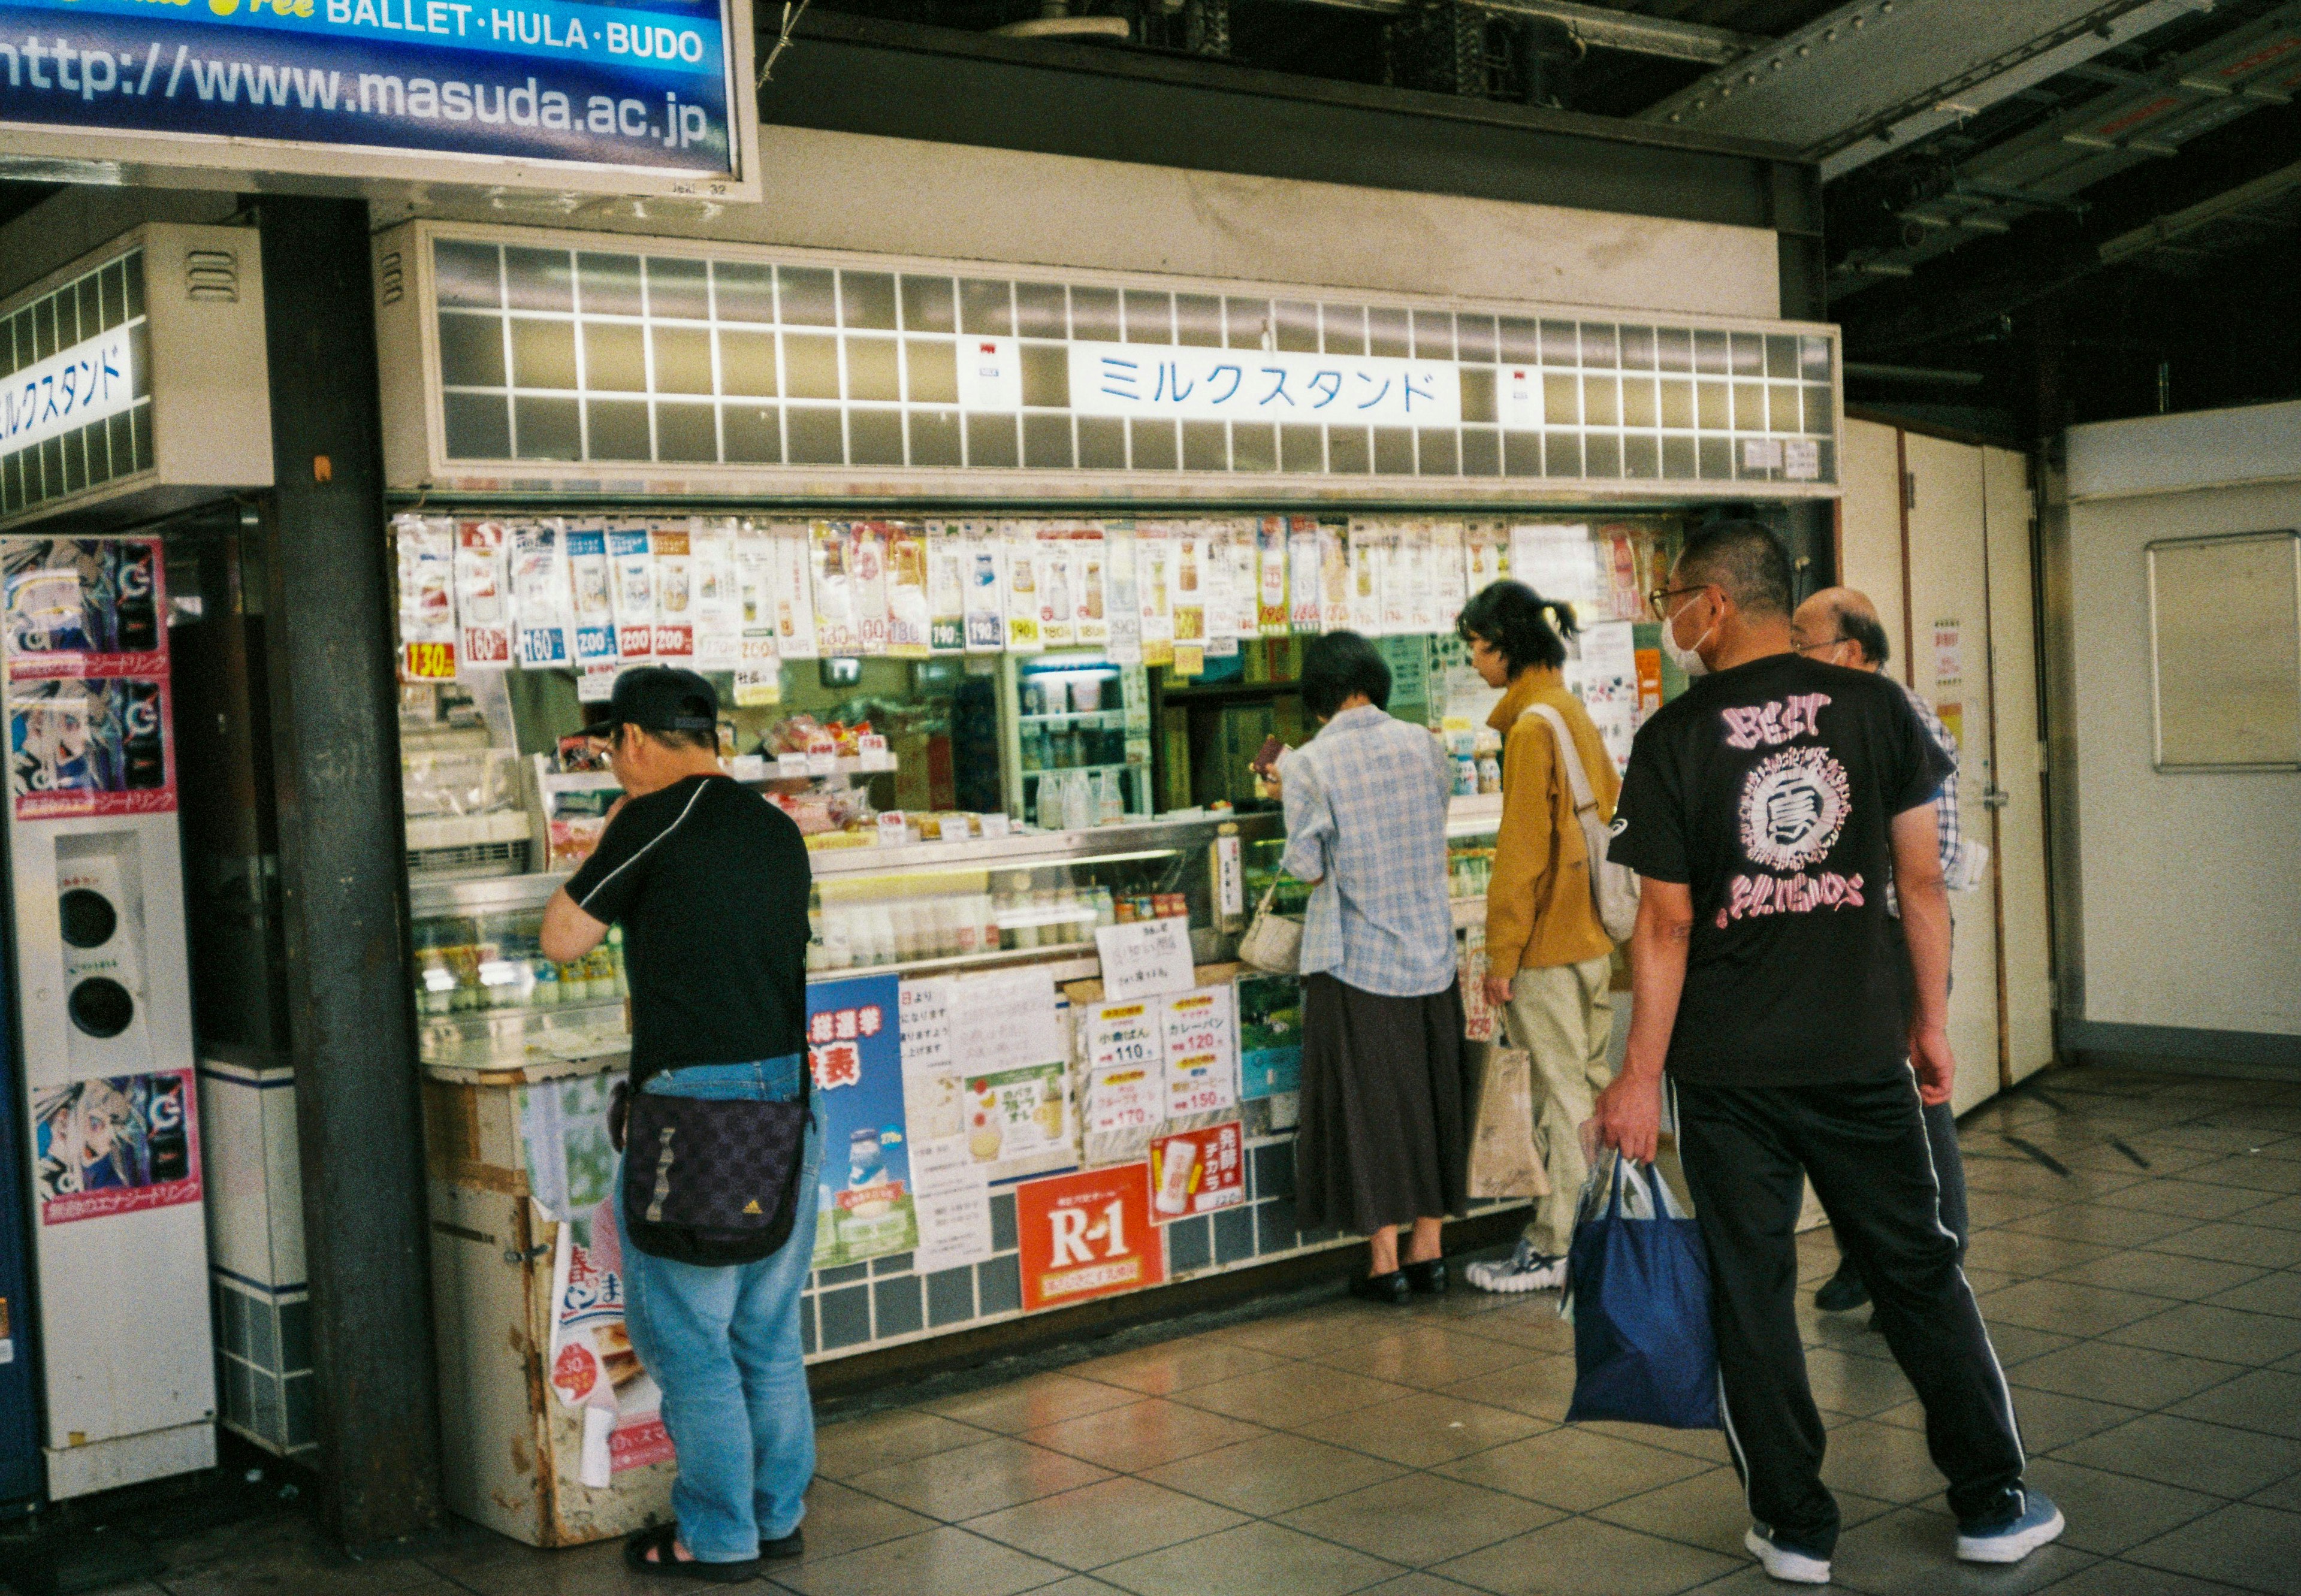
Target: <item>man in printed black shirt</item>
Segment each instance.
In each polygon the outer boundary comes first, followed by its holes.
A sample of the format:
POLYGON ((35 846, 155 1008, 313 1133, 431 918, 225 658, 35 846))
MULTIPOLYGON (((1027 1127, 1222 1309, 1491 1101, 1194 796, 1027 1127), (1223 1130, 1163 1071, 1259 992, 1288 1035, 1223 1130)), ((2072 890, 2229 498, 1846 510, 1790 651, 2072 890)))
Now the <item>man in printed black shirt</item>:
POLYGON ((2010 1563, 2060 1535, 2062 1514, 2023 1482, 2025 1459, 2009 1391, 1940 1212, 1920 1106, 1946 1101, 1954 1068, 1945 1032, 1950 915, 1937 852, 1933 800, 1949 767, 1895 683, 1876 674, 1810 661, 1793 651, 1789 562, 1761 524, 1730 521, 1695 534, 1653 600, 1666 647, 1697 681, 1639 730, 1618 806, 1610 856, 1640 873, 1644 894, 1631 949, 1634 1015, 1624 1070, 1596 1104, 1595 1132, 1630 1157, 1652 1158, 1657 1144, 1665 1068, 1674 1086, 1678 1144, 1710 1258, 1723 1421, 1754 1522, 1745 1542, 1776 1579, 1826 1583, 1840 1520, 1820 1474, 1826 1435, 1805 1376, 1795 1305, 1795 1223, 1807 1175, 1874 1295, 1877 1326, 1926 1408, 1931 1457, 1947 1478, 1962 1559, 2010 1563), (1885 912, 1889 880, 1902 905, 1899 932, 1885 912))
MULTIPOLYGON (((624 789, 596 850, 546 907, 540 944, 547 957, 564 962, 594 948, 613 922, 623 923, 632 1024, 631 1090, 712 1100, 790 1100, 801 1091, 810 865, 801 836, 789 816, 720 771, 715 692, 692 671, 640 666, 618 676, 607 717, 585 731, 608 741, 613 770, 624 789)), ((673 1524, 641 1532, 625 1545, 625 1561, 642 1573, 724 1583, 755 1580, 764 1559, 800 1556, 804 1492, 814 1471, 815 1444, 797 1304, 811 1264, 821 1137, 820 1112, 807 1134, 790 1241, 754 1264, 708 1267, 621 1249, 627 1326, 640 1358, 663 1391, 662 1417, 678 1454, 673 1524)))

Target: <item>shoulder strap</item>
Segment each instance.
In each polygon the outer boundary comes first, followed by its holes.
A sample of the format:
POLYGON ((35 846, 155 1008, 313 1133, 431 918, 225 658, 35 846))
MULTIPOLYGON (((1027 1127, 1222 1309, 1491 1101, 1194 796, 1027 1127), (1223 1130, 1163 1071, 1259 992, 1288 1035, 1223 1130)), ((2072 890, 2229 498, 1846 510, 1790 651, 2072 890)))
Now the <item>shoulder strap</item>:
POLYGON ((1527 713, 1538 713, 1551 727, 1560 748, 1569 777, 1574 803, 1577 811, 1592 806, 1595 802, 1594 794, 1581 760, 1577 744, 1560 713, 1552 706, 1536 703, 1529 706, 1527 713))

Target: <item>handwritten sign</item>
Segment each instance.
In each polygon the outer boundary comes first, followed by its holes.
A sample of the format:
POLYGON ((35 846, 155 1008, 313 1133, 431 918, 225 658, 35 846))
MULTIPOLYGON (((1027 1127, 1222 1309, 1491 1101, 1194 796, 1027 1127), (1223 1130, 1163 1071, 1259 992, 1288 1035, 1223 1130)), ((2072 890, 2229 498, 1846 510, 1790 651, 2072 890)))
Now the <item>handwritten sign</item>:
POLYGON ((1114 999, 1159 996, 1189 989, 1194 977, 1188 923, 1179 917, 1101 927, 1096 932, 1105 995, 1114 999))

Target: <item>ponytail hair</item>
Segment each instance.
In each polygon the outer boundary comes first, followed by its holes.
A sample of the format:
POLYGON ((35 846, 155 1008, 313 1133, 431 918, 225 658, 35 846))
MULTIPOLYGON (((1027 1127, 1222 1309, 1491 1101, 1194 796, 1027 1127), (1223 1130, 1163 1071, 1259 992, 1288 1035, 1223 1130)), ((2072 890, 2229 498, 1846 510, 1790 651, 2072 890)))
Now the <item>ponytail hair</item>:
POLYGON ((1476 637, 1501 654, 1512 678, 1532 665, 1558 669, 1566 659, 1565 640, 1578 636, 1578 624, 1571 603, 1544 599, 1527 585, 1514 581, 1499 581, 1471 597, 1458 618, 1457 631, 1466 641, 1476 637))

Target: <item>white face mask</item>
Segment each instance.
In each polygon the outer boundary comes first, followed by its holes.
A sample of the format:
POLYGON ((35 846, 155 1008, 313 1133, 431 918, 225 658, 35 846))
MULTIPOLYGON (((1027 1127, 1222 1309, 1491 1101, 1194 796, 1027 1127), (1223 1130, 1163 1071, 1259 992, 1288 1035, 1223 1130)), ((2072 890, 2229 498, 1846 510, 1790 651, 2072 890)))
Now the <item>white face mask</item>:
POLYGON ((1704 631, 1693 648, 1681 648, 1676 640, 1676 623, 1678 615, 1697 599, 1690 598, 1678 610, 1673 611, 1665 623, 1660 641, 1663 650, 1690 680, 1707 673, 1709 668, 1699 654, 1700 648, 1710 641, 1715 624, 1704 631))

